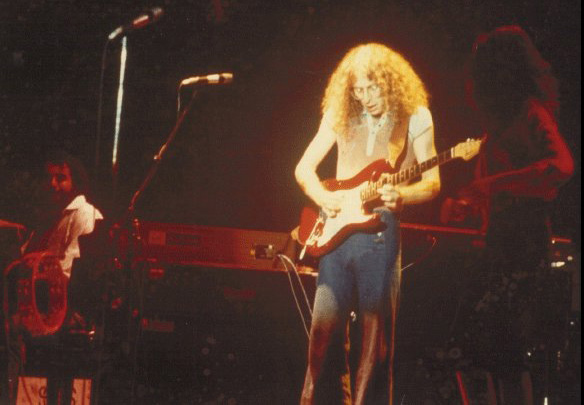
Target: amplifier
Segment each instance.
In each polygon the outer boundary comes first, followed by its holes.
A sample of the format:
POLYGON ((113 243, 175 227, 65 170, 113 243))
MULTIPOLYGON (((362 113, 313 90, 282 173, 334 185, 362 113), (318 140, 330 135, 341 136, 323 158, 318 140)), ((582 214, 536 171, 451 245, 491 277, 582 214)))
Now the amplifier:
POLYGON ((277 255, 281 253, 287 256, 294 261, 296 256, 296 243, 288 233, 278 232, 179 224, 174 224, 150 222, 140 222, 138 234, 141 240, 141 246, 136 259, 176 264, 240 269, 282 271, 286 269, 277 255))

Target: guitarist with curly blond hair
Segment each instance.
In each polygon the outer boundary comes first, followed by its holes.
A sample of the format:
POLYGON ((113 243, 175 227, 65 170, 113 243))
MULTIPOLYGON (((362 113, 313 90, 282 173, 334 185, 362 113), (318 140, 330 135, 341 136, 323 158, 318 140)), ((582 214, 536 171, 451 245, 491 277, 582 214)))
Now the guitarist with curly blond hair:
POLYGON ((296 167, 295 176, 302 189, 319 208, 322 217, 330 221, 343 217, 356 204, 354 194, 343 188, 329 189, 317 175, 317 167, 336 145, 338 154, 336 172, 337 185, 350 184, 366 166, 380 160, 386 164, 385 172, 394 173, 417 162, 429 162, 419 170, 408 172, 408 181, 373 183, 375 226, 363 226, 354 232, 340 232, 345 236, 332 248, 328 247, 320 259, 318 278, 310 336, 308 362, 301 404, 322 403, 391 403, 395 323, 400 276, 400 247, 399 216, 404 205, 423 203, 438 195, 440 188, 439 169, 433 159, 436 155, 432 116, 428 107, 428 95, 422 82, 411 66, 400 54, 381 44, 369 43, 354 47, 344 57, 330 78, 322 103, 322 119, 318 130, 296 167), (349 378, 349 346, 348 326, 352 312, 356 313, 361 339, 359 347, 350 346, 350 350, 359 350, 353 390, 349 378))

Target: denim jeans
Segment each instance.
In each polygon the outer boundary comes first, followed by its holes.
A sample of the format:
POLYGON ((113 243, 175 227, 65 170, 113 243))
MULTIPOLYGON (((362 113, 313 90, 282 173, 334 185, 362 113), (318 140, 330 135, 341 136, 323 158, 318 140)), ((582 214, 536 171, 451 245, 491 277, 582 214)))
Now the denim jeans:
POLYGON ((309 345, 308 366, 303 393, 302 402, 307 404, 344 403, 389 404, 392 388, 393 327, 395 319, 395 297, 391 293, 397 291, 400 270, 395 268, 399 262, 400 246, 399 219, 393 214, 384 210, 381 215, 386 228, 380 233, 354 233, 333 251, 322 258, 320 262, 309 345), (352 311, 356 313, 360 339, 359 345, 349 341, 348 326, 352 311), (359 351, 354 378, 350 377, 348 349, 359 351))

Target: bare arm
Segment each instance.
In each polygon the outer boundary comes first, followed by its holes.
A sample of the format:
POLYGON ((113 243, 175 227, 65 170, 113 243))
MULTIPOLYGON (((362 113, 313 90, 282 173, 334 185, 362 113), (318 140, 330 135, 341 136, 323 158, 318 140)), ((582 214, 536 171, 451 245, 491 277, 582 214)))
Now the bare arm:
MULTIPOLYGON (((483 227, 487 226, 487 206, 489 195, 505 192, 517 197, 527 197, 551 200, 557 195, 558 189, 572 174, 574 170, 574 164, 572 156, 565 142, 559 132, 554 119, 546 110, 536 105, 529 116, 529 121, 532 145, 539 150, 541 158, 524 167, 494 174, 490 176, 481 177, 480 161, 475 174, 477 178, 468 186, 459 191, 457 198, 450 198, 445 201, 441 214, 442 222, 455 221, 462 221, 469 215, 481 215, 483 227)), ((487 156, 482 154, 481 158, 486 160, 487 156)))
POLYGON ((324 210, 327 215, 336 215, 340 208, 340 194, 326 190, 323 186, 316 172, 318 166, 335 144, 336 140, 336 136, 334 132, 323 118, 318 131, 310 143, 296 167, 295 172, 295 176, 298 183, 307 196, 311 198, 316 204, 324 210))
MULTIPOLYGON (((438 166, 423 173, 420 181, 407 186, 398 187, 403 199, 403 204, 419 204, 430 200, 437 196, 440 190, 440 176, 438 166)), ((422 162, 428 160, 437 155, 434 142, 433 126, 430 129, 416 138, 413 143, 413 149, 417 161, 422 162)))
MULTIPOLYGON (((394 211, 400 210, 403 204, 418 204, 428 201, 437 196, 440 190, 440 179, 438 166, 424 173, 423 173, 420 181, 409 185, 396 187, 389 185, 384 186, 380 191, 382 200, 389 209, 394 211)), ((414 139, 412 146, 417 161, 422 162, 436 156, 436 151, 434 143, 433 125, 423 133, 414 139)))
POLYGON ((524 167, 495 174, 477 180, 470 186, 487 195, 505 191, 515 196, 520 196, 540 198, 547 200, 553 199, 556 195, 559 187, 570 178, 574 170, 574 164, 572 156, 564 140, 559 132, 554 119, 545 109, 535 106, 529 117, 529 124, 531 135, 529 140, 535 149, 539 150, 541 158, 524 167))

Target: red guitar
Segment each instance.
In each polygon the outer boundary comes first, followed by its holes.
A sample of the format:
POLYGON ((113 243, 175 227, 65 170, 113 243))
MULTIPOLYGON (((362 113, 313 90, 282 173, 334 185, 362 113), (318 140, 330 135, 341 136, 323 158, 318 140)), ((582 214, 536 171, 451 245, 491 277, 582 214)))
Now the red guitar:
POLYGON ((397 172, 393 170, 387 160, 381 159, 373 162, 352 178, 343 180, 330 179, 323 181, 324 187, 330 191, 345 190, 346 194, 343 200, 341 208, 336 217, 328 217, 323 213, 312 207, 305 207, 302 212, 298 234, 299 242, 304 245, 300 258, 306 253, 314 257, 319 257, 331 251, 354 232, 361 231, 373 232, 381 229, 383 225, 379 214, 372 211, 383 204, 377 190, 386 184, 398 185, 416 177, 428 170, 457 158, 469 160, 478 154, 482 140, 475 140, 469 139, 423 162, 397 172))

